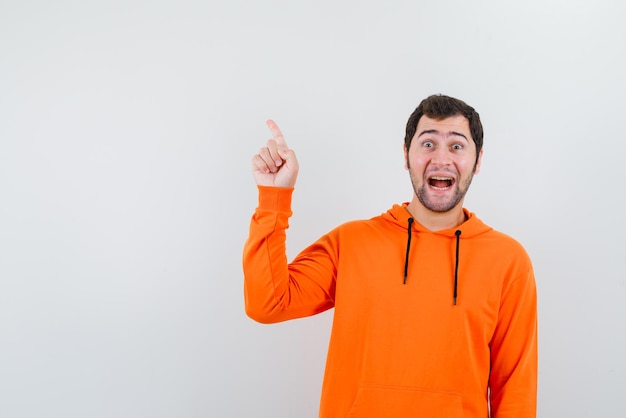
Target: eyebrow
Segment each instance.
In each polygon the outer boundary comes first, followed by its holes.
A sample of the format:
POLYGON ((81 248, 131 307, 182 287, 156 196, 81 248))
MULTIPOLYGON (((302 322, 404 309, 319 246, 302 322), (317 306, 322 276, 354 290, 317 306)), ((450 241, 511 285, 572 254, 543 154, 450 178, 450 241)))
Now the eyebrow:
POLYGON ((419 132, 418 138, 422 136, 422 135, 429 134, 443 135, 450 136, 458 136, 462 137, 467 141, 469 142, 468 138, 463 134, 459 132, 453 131, 448 132, 444 135, 441 131, 434 129, 428 129, 430 130, 425 130, 420 133, 419 132))

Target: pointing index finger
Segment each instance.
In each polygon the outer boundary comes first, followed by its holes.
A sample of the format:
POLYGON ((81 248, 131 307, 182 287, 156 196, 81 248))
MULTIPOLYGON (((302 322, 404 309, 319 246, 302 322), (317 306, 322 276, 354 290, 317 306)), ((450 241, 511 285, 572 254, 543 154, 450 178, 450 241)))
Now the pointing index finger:
POLYGON ((272 134, 273 139, 281 149, 286 149, 288 148, 286 142, 282 133, 280 129, 276 123, 272 120, 271 119, 266 121, 266 123, 272 134))

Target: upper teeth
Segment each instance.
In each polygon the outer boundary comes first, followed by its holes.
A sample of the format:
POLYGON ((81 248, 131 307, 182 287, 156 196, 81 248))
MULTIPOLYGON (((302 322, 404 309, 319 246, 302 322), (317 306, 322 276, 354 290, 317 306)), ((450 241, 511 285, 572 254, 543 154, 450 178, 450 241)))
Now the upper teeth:
POLYGON ((444 177, 435 176, 431 177, 431 179, 436 180, 450 180, 452 179, 448 177, 444 177))

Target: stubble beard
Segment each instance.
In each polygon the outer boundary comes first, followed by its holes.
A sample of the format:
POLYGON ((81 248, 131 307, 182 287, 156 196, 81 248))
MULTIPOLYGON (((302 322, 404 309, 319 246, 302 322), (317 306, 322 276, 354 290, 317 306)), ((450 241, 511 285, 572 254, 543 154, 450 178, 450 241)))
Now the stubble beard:
POLYGON ((420 203, 426 208, 431 211, 441 213, 448 212, 457 206, 464 198, 468 190, 473 178, 473 173, 461 182, 460 187, 458 182, 453 185, 454 193, 449 199, 444 200, 434 199, 429 196, 428 191, 428 184, 427 179, 423 179, 423 182, 418 181, 411 171, 409 170, 411 181, 416 195, 420 203))

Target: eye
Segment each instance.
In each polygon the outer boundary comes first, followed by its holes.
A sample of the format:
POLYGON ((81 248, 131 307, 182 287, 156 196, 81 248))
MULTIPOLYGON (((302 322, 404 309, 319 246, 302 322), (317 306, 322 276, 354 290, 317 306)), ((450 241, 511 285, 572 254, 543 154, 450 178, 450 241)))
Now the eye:
POLYGON ((451 148, 454 150, 461 150, 463 149, 463 145, 458 143, 457 144, 453 144, 451 148))
POLYGON ((428 148, 433 148, 434 146, 433 142, 429 141, 424 141, 422 144, 423 147, 428 148))

